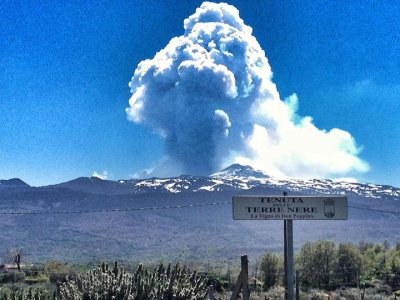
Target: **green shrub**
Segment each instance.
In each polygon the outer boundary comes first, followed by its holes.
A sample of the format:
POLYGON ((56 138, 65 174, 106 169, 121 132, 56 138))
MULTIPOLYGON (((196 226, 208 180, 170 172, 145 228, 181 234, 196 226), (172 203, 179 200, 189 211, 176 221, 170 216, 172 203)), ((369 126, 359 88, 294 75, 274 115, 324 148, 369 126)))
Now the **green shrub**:
POLYGON ((228 287, 228 283, 226 279, 217 274, 212 273, 207 275, 208 280, 207 281, 208 286, 213 285, 215 289, 215 291, 220 293, 223 292, 224 288, 226 288, 228 287))
POLYGON ((0 288, 0 299, 3 300, 53 300, 57 299, 56 294, 54 291, 52 291, 40 288, 20 288, 16 290, 4 289, 0 288))
POLYGON ((55 284, 58 284, 66 281, 67 276, 71 276, 71 270, 70 266, 62 262, 58 261, 48 261, 44 267, 45 274, 46 273, 47 273, 50 281, 51 282, 55 284))
POLYGON ((131 275, 116 263, 112 270, 105 264, 82 275, 78 275, 73 281, 68 279, 59 287, 60 298, 64 300, 84 299, 84 300, 107 299, 164 299, 171 300, 201 299, 205 298, 208 290, 207 281, 205 277, 199 276, 195 272, 191 272, 185 267, 181 268, 178 264, 173 267, 169 264, 166 269, 162 263, 152 271, 145 270, 142 265, 139 265, 135 273, 131 275))
POLYGON ((277 286, 270 288, 266 294, 265 293, 265 298, 267 299, 276 300, 280 300, 284 298, 285 294, 285 289, 281 286, 277 286))
POLYGON ((49 277, 46 274, 42 273, 35 273, 30 276, 26 276, 25 279, 25 283, 32 285, 33 284, 44 283, 49 281, 49 277))
POLYGON ((283 273, 283 258, 275 253, 268 252, 261 257, 260 266, 260 270, 262 277, 263 286, 263 290, 266 291, 273 286, 283 281, 280 275, 283 273))
POLYGON ((10 283, 23 282, 25 278, 25 273, 23 272, 12 271, 8 272, 0 273, 0 283, 10 283))

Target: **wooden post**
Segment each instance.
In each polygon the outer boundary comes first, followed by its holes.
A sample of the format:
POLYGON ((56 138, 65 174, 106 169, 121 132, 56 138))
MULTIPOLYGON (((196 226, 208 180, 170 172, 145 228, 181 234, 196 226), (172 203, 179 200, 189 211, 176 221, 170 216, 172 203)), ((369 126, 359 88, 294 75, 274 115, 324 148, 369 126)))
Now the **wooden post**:
POLYGON ((238 279, 235 286, 234 290, 230 299, 231 300, 236 300, 238 298, 242 284, 241 278, 242 272, 241 272, 238 277, 238 279))
POLYGON ((214 290, 215 292, 214 288, 215 287, 211 284, 209 288, 209 300, 213 300, 215 299, 214 296, 214 290))
POLYGON ((360 272, 356 271, 356 280, 357 288, 360 289, 359 278, 359 273, 360 272))
POLYGON ((247 255, 242 255, 241 258, 241 271, 238 277, 238 279, 235 286, 234 292, 232 293, 231 300, 235 300, 237 299, 240 292, 241 290, 242 292, 242 296, 243 300, 249 300, 249 296, 250 292, 248 280, 248 260, 247 255))
POLYGON ((259 262, 257 259, 255 269, 254 284, 254 291, 257 292, 257 285, 258 269, 259 262))
POLYGON ((299 271, 296 271, 296 276, 295 280, 296 292, 295 299, 298 300, 300 299, 300 286, 299 288, 300 282, 300 275, 299 271))
POLYGON ((250 292, 248 280, 248 259, 247 255, 242 255, 241 258, 242 279, 242 290, 243 300, 249 300, 249 296, 250 292))
POLYGON ((230 291, 231 287, 231 280, 230 269, 228 266, 228 288, 230 291))

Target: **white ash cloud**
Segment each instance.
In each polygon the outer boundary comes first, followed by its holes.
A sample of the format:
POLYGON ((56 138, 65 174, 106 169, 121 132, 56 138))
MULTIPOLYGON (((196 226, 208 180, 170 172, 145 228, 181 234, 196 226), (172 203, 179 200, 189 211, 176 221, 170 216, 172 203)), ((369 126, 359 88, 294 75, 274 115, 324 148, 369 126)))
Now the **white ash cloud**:
POLYGON ((99 173, 96 171, 93 172, 92 177, 96 177, 103 180, 109 179, 108 178, 109 175, 107 170, 103 170, 105 171, 99 173))
MULTIPOLYGON (((275 85, 272 81, 272 71, 264 52, 253 35, 251 27, 245 25, 236 8, 224 3, 204 2, 195 13, 184 21, 184 34, 171 39, 167 46, 150 59, 140 62, 129 84, 132 95, 126 112, 130 120, 151 127, 165 139, 166 156, 162 164, 166 166, 171 175, 181 174, 206 175, 234 162, 244 163, 265 171, 271 175, 280 175, 306 177, 320 177, 339 176, 352 172, 365 172, 369 166, 357 156, 360 151, 353 138, 348 132, 335 128, 329 131, 321 130, 314 125, 311 117, 302 117, 296 114, 298 100, 295 94, 282 101, 275 85)), ((158 170, 164 172, 166 168, 161 165, 155 168, 155 176, 158 170)))

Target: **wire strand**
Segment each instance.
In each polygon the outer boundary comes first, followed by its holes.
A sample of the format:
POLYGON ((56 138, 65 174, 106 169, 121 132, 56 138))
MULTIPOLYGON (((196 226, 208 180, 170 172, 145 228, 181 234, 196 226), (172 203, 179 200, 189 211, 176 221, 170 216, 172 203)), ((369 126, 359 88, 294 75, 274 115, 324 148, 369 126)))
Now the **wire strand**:
POLYGON ((54 214, 74 214, 97 213, 121 212, 142 211, 155 210, 172 209, 187 208, 200 207, 220 205, 230 204, 232 202, 213 202, 211 203, 192 204, 184 205, 167 206, 157 207, 143 207, 137 208, 115 209, 91 210, 64 211, 26 211, 4 212, 0 212, 0 215, 31 215, 54 214))
POLYGON ((357 209, 371 211, 375 212, 388 213, 393 214, 400 215, 400 212, 395 211, 391 211, 376 209, 362 207, 354 206, 349 206, 347 207, 357 209))
MULTIPOLYGON (((211 206, 232 204, 229 200, 224 202, 216 202, 195 204, 181 205, 170 206, 154 207, 145 207, 135 208, 117 209, 119 208, 114 209, 92 210, 87 210, 65 211, 16 211, 12 212, 8 211, 4 212, 5 211, 0 211, 0 215, 33 215, 56 214, 75 214, 98 213, 104 213, 123 212, 142 211, 157 210, 172 209, 189 208, 211 206)), ((348 207, 350 208, 369 211, 376 212, 400 215, 400 212, 396 211, 392 211, 376 209, 369 208, 349 205, 348 207)))

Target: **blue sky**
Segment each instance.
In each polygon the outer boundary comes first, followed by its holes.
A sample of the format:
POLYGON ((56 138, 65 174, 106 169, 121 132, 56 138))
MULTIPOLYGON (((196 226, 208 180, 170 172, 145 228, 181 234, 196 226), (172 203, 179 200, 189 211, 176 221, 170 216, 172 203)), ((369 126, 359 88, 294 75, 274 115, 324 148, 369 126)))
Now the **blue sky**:
MULTIPOLYGON (((128 84, 139 61, 152 57, 174 37, 183 34, 183 20, 192 14, 202 1, 99 1, 94 5, 88 2, 6 1, 1 4, 0 15, 0 178, 19 177, 33 185, 55 183, 107 170, 110 179, 126 178, 152 165, 164 155, 164 143, 152 129, 128 121, 125 111, 130 95, 128 84)), ((355 175, 359 180, 400 186, 400 126, 398 121, 400 114, 400 20, 400 6, 394 1, 306 1, 297 3, 277 1, 226 1, 237 7, 244 22, 253 28, 253 34, 265 51, 274 74, 273 79, 283 99, 295 92, 299 99, 299 115, 312 116, 317 127, 328 130, 335 127, 348 131, 363 149, 359 156, 371 166, 369 172, 355 175)))

